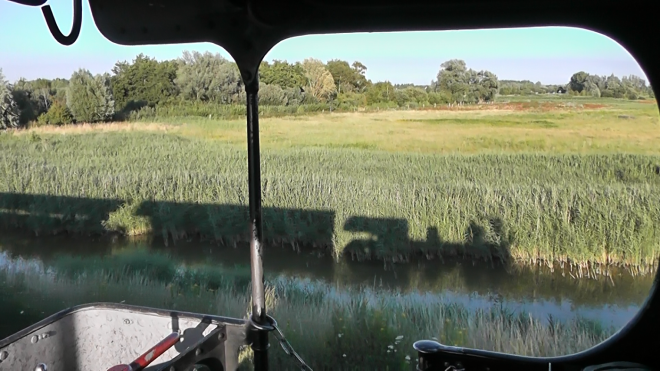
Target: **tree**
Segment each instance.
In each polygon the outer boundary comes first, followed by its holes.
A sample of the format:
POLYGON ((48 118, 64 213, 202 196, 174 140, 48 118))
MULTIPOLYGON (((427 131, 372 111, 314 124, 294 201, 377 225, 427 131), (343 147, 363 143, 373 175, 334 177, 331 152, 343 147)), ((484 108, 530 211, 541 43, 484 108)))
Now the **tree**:
POLYGON ((581 71, 572 75, 572 76, 568 85, 570 90, 580 93, 581 92, 585 89, 586 83, 589 76, 586 72, 582 71, 581 71))
POLYGON ((35 97, 39 102, 40 108, 48 110, 53 101, 53 96, 56 94, 53 91, 52 84, 51 80, 40 78, 34 81, 32 85, 32 90, 35 97))
POLYGON ((367 104, 387 103, 395 100, 395 90, 393 85, 388 81, 383 82, 378 82, 372 85, 366 92, 366 96, 367 104))
MULTIPOLYGON (((24 125, 33 120, 41 113, 39 109, 40 104, 40 100, 34 98, 26 80, 21 78, 11 87, 11 93, 14 101, 18 108, 20 125, 24 125)), ((41 112, 45 112, 46 109, 41 112)))
POLYGON ((424 104, 429 104, 429 100, 428 93, 424 90, 418 87, 410 87, 406 89, 406 92, 410 99, 410 102, 414 102, 421 105, 424 104))
POLYGON ((299 88, 288 88, 282 89, 285 99, 286 105, 291 106, 296 106, 304 104, 309 104, 318 103, 318 101, 312 96, 304 92, 299 88))
POLYGON ((175 83, 184 98, 196 101, 215 102, 215 103, 228 104, 242 102, 241 93, 243 90, 243 84, 239 69, 235 63, 229 61, 218 54, 213 54, 206 52, 203 54, 196 51, 192 52, 184 51, 183 56, 180 58, 175 83))
POLYGON ((29 93, 30 97, 35 103, 37 111, 43 112, 47 111, 52 103, 53 97, 55 94, 51 86, 51 80, 40 78, 32 81, 28 81, 22 78, 15 86, 29 93))
POLYGON ((441 64, 441 68, 437 75, 437 91, 448 91, 451 95, 451 99, 456 102, 465 102, 469 88, 469 76, 465 62, 461 60, 450 60, 441 64))
MULTIPOLYGON (((488 71, 476 71, 469 69, 464 61, 454 59, 442 63, 432 90, 438 92, 442 92, 446 95, 450 96, 451 101, 462 103, 466 102, 473 103, 484 101, 490 101, 494 100, 499 90, 499 82, 496 75, 488 71)), ((529 85, 533 87, 533 83, 529 82, 529 85)))
POLYGON ((626 92, 624 87, 622 84, 620 79, 613 74, 606 78, 605 85, 605 90, 601 90, 601 96, 606 97, 623 98, 626 92))
POLYGON ((358 93, 352 92, 354 93, 347 93, 343 92, 337 96, 337 106, 346 109, 353 109, 357 107, 364 106, 367 104, 365 94, 358 93))
POLYGON ((342 91, 346 92, 350 92, 354 91, 354 84, 355 76, 354 72, 348 62, 336 59, 328 61, 326 65, 327 69, 331 74, 336 85, 337 91, 341 93, 342 91))
POLYGON ((258 96, 259 101, 259 105, 264 106, 278 106, 287 104, 287 96, 284 91, 280 86, 276 85, 270 85, 262 84, 259 89, 258 96))
POLYGON ((441 64, 441 71, 456 72, 465 72, 467 71, 467 67, 465 61, 456 59, 452 59, 441 64))
POLYGON ((305 86, 307 81, 305 77, 304 69, 300 63, 290 64, 286 61, 274 60, 272 65, 265 61, 261 63, 259 71, 260 81, 261 83, 269 85, 277 85, 284 89, 291 88, 295 88, 299 89, 305 86))
MULTIPOLYGON (((394 85, 394 91, 393 100, 401 107, 415 107, 419 105, 426 105, 430 104, 429 98, 429 94, 422 88, 416 87, 412 84, 402 84, 398 85, 394 85), (400 86, 407 86, 404 88, 398 87, 400 86)), ((388 89, 386 85, 386 94, 388 89)))
POLYGON ((635 75, 630 75, 628 76, 624 76, 621 80, 623 85, 632 89, 637 92, 641 92, 646 90, 646 81, 643 79, 635 75))
MULTIPOLYGON (((477 97, 479 101, 494 101, 499 91, 499 82, 497 76, 491 72, 487 71, 481 71, 477 73, 476 89, 478 92, 477 97)), ((540 90, 542 88, 539 82, 535 87, 540 90)))
POLYGON ((606 89, 606 77, 604 76, 592 75, 588 75, 586 85, 590 85, 591 87, 590 92, 594 90, 594 86, 598 88, 598 90, 602 90, 606 89))
POLYGON ((17 105, 12 94, 12 87, 5 78, 1 68, 0 71, 0 129, 14 128, 20 125, 19 117, 20 113, 17 105))
POLYGON ((590 95, 597 98, 601 97, 601 92, 597 84, 592 81, 586 81, 584 91, 590 95))
POLYGON ((327 69, 331 74, 335 82, 338 92, 363 92, 367 85, 367 80, 365 76, 366 68, 362 63, 355 61, 352 66, 346 61, 335 59, 327 62, 327 69))
POLYGON ((38 123, 41 125, 65 125, 73 123, 73 117, 70 112, 66 105, 58 101, 55 101, 50 108, 46 113, 42 113, 38 118, 38 123))
POLYGON ((352 64, 352 68, 359 74, 363 75, 364 76, 366 74, 367 68, 365 65, 358 61, 354 61, 352 64))
POLYGON ((432 92, 428 94, 429 105, 430 104, 446 104, 451 102, 451 96, 448 92, 444 91, 442 92, 432 92))
POLYGON ((40 79, 29 81, 25 79, 21 78, 12 86, 12 94, 18 106, 20 113, 20 124, 24 125, 31 121, 34 121, 41 114, 47 111, 52 103, 55 93, 51 87, 51 81, 46 79, 40 79))
POLYGON ((178 95, 178 91, 174 81, 176 77, 178 65, 173 61, 169 61, 159 62, 140 53, 130 64, 126 62, 117 62, 112 71, 114 75, 111 79, 112 91, 118 111, 127 110, 131 110, 145 106, 152 106, 171 99, 178 95))
POLYGON ((94 76, 87 70, 80 69, 71 76, 66 98, 66 105, 77 123, 86 122, 90 123, 110 120, 114 114, 114 102, 110 85, 110 78, 109 74, 98 75, 94 76))
POLYGON ((326 68, 324 64, 319 59, 308 58, 303 61, 302 65, 307 81, 306 87, 307 87, 306 91, 320 101, 327 101, 336 91, 335 83, 331 73, 326 68))
POLYGON ((53 101, 59 101, 64 104, 66 104, 66 93, 68 89, 69 81, 65 79, 58 78, 51 80, 51 87, 52 97, 53 101))
POLYGON ((397 104, 398 106, 402 107, 409 103, 410 102, 412 97, 410 97, 407 91, 407 89, 396 89, 394 92, 394 100, 397 104))
POLYGON ((366 78, 366 74, 367 68, 365 65, 358 61, 353 61, 352 67, 356 74, 357 74, 356 89, 359 92, 364 92, 368 87, 372 85, 372 82, 366 78))

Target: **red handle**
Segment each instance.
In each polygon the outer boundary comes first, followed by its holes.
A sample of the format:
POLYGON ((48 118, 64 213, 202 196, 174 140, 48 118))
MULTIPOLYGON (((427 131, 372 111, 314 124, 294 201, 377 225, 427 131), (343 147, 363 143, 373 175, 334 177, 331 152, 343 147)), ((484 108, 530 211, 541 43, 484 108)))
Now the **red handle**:
POLYGON ((132 362, 129 366, 131 371, 139 371, 143 369, 148 366, 151 362, 157 358, 173 346, 179 341, 180 336, 177 332, 173 332, 164 339, 150 349, 132 362))

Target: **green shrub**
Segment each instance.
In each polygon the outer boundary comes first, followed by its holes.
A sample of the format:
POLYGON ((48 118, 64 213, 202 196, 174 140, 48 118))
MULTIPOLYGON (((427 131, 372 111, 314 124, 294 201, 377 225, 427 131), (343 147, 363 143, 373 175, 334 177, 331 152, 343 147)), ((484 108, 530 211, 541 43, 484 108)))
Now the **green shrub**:
POLYGON ((46 125, 56 125, 58 126, 71 124, 73 121, 73 117, 70 112, 66 105, 56 100, 51 106, 47 112, 42 114, 38 117, 37 122, 39 126, 46 125))

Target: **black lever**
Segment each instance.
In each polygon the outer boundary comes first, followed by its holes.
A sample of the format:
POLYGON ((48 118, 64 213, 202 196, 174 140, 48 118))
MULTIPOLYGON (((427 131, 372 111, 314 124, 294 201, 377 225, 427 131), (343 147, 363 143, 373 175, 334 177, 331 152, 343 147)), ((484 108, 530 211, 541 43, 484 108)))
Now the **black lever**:
POLYGON ((61 32, 56 22, 52 11, 49 5, 43 6, 41 9, 48 27, 53 37, 62 45, 69 46, 75 42, 79 36, 81 30, 82 18, 82 0, 73 0, 73 25, 70 33, 66 36, 61 32))
MULTIPOLYGON (((413 347, 418 353, 418 371, 460 371, 458 370, 477 371, 521 370, 528 371, 544 371, 552 369, 550 362, 551 359, 520 356, 460 347, 443 345, 436 341, 428 340, 422 340, 414 343, 413 347)), ((565 370, 567 369, 559 366, 558 370, 565 370)))

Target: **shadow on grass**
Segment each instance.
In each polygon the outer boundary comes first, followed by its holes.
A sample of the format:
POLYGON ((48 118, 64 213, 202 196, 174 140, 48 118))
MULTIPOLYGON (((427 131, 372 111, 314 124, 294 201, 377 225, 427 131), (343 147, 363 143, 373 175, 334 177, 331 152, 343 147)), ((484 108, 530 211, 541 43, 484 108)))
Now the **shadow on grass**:
MULTIPOLYGON (((134 203, 116 199, 104 199, 11 193, 0 193, 0 227, 7 228, 25 229, 38 235, 67 234, 102 235, 111 232, 122 234, 131 234, 125 226, 141 222, 145 226, 140 230, 147 236, 162 237, 166 243, 182 238, 199 237, 216 241, 224 245, 235 245, 239 242, 249 242, 249 208, 244 205, 184 203, 157 201, 145 201, 134 203), (109 225, 108 220, 114 215, 122 219, 119 227, 109 225)), ((463 242, 444 241, 435 227, 428 228, 426 241, 411 240, 409 236, 409 223, 406 219, 354 216, 348 218, 342 227, 344 231, 366 235, 366 239, 354 239, 343 250, 344 256, 359 260, 368 259, 385 260, 391 262, 406 262, 415 256, 434 258, 469 257, 491 261, 509 262, 511 240, 502 229, 503 222, 497 217, 491 218, 485 229, 474 221, 465 229, 463 242)), ((268 246, 291 246, 299 251, 302 246, 333 252, 336 220, 335 212, 326 210, 312 210, 265 207, 263 211, 264 243, 268 246)))

